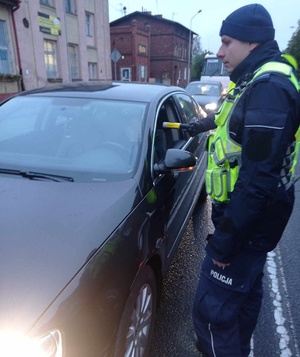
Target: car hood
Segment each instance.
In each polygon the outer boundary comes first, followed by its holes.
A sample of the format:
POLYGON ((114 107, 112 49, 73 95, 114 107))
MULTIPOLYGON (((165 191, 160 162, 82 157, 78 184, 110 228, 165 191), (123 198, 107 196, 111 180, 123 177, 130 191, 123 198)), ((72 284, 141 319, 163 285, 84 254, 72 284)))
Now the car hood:
POLYGON ((1 273, 0 286, 0 312, 1 318, 0 329, 16 327, 26 330, 30 327, 82 266, 91 252, 100 246, 114 229, 130 211, 137 198, 137 186, 134 180, 112 183, 65 183, 45 182, 2 177, 0 181, 0 222, 1 230, 0 269, 1 273))

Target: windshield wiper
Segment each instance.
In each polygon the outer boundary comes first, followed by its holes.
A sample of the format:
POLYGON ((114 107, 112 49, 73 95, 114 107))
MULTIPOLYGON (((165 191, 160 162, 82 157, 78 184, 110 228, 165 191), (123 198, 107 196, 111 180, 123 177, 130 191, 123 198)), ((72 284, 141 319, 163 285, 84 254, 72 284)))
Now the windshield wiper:
POLYGON ((26 178, 34 180, 51 180, 57 182, 66 181, 70 182, 74 182, 74 179, 71 177, 53 174, 48 174, 36 172, 10 169, 1 169, 0 167, 0 174, 17 175, 26 178))

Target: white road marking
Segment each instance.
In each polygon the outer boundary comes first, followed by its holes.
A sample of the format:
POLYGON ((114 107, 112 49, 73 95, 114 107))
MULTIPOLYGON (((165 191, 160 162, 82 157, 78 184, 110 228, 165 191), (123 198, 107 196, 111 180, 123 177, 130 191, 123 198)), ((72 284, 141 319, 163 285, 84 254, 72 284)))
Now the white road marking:
MULTIPOLYGON (((282 301, 282 297, 279 289, 280 281, 286 295, 287 295, 287 289, 286 280, 284 275, 282 266, 281 261, 281 257, 279 247, 277 247, 276 252, 274 251, 268 253, 266 266, 268 274, 270 279, 271 285, 271 297, 273 298, 274 312, 274 318, 276 326, 276 331, 278 335, 279 339, 279 343, 280 357, 291 357, 292 353, 289 346, 290 340, 289 331, 294 331, 293 326, 289 303, 286 307, 288 312, 290 325, 290 329, 288 331, 285 326, 286 322, 286 319, 283 314, 282 301), (279 263, 279 268, 277 265, 275 259, 276 255, 279 263)), ((294 346, 296 347, 297 356, 299 357, 299 353, 298 346, 294 346)))
MULTIPOLYGON (((286 304, 286 309, 288 314, 289 320, 289 331, 293 338, 294 346, 296 355, 294 356, 296 357, 300 357, 300 353, 299 346, 297 342, 298 340, 298 336, 296 336, 296 331, 294 325, 290 302, 288 298, 286 304)), ((279 270, 280 275, 281 283, 282 284, 285 296, 289 297, 288 289, 287 288, 287 284, 283 267, 281 254, 279 246, 276 248, 277 256, 278 260, 280 269, 279 270)))
POLYGON ((254 343, 253 336, 250 342, 250 348, 251 348, 250 352, 249 357, 254 357, 254 343))

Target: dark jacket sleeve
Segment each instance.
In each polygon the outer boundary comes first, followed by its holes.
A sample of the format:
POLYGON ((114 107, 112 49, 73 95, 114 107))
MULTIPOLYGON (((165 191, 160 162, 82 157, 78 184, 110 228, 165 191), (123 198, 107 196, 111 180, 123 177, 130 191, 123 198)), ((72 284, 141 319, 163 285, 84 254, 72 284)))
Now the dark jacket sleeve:
POLYGON ((215 119, 215 114, 213 113, 209 113, 206 118, 203 118, 195 120, 195 122, 191 123, 192 127, 192 135, 194 136, 200 133, 215 129, 216 127, 216 125, 214 121, 215 119))
POLYGON ((210 239, 206 248, 207 254, 218 261, 223 262, 229 262, 244 246, 251 237, 251 232, 260 225, 262 218, 278 193, 278 187, 283 160, 289 146, 293 142, 295 133, 299 125, 299 96, 295 89, 289 85, 284 85, 279 81, 264 81, 253 86, 245 96, 242 106, 237 110, 241 110, 242 128, 241 138, 242 150, 242 163, 237 181, 229 202, 226 205, 222 218, 216 227, 213 235, 210 239))

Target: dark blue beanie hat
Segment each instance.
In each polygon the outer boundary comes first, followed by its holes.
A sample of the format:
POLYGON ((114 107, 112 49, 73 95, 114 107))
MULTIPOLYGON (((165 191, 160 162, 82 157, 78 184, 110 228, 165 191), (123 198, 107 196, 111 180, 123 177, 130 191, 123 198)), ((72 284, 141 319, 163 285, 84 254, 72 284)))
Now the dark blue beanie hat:
POLYGON ((271 17, 267 10, 260 4, 251 4, 242 7, 236 10, 229 15, 222 23, 220 31, 220 36, 225 35, 231 37, 240 41, 253 43, 254 42, 263 43, 274 39, 275 35, 275 31, 271 17))

